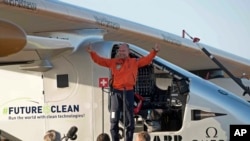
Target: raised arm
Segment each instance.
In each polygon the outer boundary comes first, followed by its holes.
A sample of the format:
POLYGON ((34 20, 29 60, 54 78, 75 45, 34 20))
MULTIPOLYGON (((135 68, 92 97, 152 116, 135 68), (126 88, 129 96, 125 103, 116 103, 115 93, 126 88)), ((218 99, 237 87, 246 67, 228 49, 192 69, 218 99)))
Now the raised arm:
POLYGON ((92 48, 91 44, 90 44, 87 49, 87 52, 89 52, 91 57, 94 62, 102 66, 106 67, 110 67, 111 61, 111 59, 102 57, 97 54, 97 53, 92 50, 92 48))
POLYGON ((159 50, 159 48, 158 44, 155 44, 155 47, 153 49, 147 56, 143 57, 140 58, 138 63, 139 67, 142 67, 151 63, 151 62, 156 55, 159 50))

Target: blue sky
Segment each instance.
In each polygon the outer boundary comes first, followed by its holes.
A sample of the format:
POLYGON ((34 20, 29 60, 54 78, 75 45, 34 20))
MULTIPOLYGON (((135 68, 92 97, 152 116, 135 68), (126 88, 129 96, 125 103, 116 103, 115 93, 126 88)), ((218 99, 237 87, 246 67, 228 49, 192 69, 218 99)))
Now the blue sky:
POLYGON ((142 24, 168 32, 181 36, 183 28, 192 36, 201 38, 200 42, 245 58, 250 59, 250 0, 60 0, 62 1, 100 12, 118 17, 142 24))

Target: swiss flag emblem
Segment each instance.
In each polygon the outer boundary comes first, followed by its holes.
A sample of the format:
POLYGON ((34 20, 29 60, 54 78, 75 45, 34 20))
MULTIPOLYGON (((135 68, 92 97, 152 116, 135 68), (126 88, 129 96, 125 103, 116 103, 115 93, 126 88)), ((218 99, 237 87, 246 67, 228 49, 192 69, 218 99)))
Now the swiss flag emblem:
POLYGON ((102 88, 104 87, 105 88, 109 86, 108 83, 108 78, 99 78, 99 87, 103 87, 102 88))

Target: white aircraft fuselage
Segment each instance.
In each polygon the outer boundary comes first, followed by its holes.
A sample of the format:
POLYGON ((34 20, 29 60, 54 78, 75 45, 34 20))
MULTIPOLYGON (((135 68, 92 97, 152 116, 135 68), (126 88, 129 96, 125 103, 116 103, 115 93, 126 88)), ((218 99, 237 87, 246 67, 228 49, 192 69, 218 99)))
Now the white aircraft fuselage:
MULTIPOLYGON (((148 54, 153 41, 159 42, 163 45, 160 51, 151 64, 139 69, 134 93, 141 95, 144 99, 142 106, 135 116, 135 128, 134 141, 137 133, 141 131, 149 131, 152 141, 228 141, 230 137, 230 125, 250 125, 250 105, 247 100, 239 96, 239 92, 233 93, 226 88, 235 86, 230 85, 222 86, 222 80, 217 83, 204 79, 175 64, 184 61, 177 58, 178 54, 164 54, 173 49, 179 50, 181 56, 186 52, 195 52, 196 56, 202 55, 194 51, 192 42, 188 41, 171 34, 163 34, 157 35, 158 31, 150 29, 146 30, 138 25, 111 17, 103 18, 105 15, 83 9, 77 10, 58 2, 40 1, 36 0, 31 2, 27 0, 20 1, 0 0, 0 82, 1 86, 0 107, 0 139, 6 139, 18 141, 25 141, 42 140, 46 132, 50 130, 56 131, 58 140, 95 141, 98 135, 103 132, 110 134, 110 126, 109 99, 110 93, 109 82, 111 75, 110 69, 94 64, 86 50, 90 42, 94 50, 102 57, 114 58, 117 48, 117 44, 126 42, 130 45, 130 57, 139 58, 148 54), (10 15, 20 15, 25 19, 32 17, 39 21, 30 21, 38 24, 33 26, 23 20, 15 19, 10 15), (76 29, 70 30, 70 24, 62 25, 66 17, 76 29), (51 19, 51 23, 41 23, 46 18, 51 19), (169 61, 167 57, 172 56, 177 57, 169 61), (152 30, 152 37, 147 34, 152 30), (65 17, 65 9, 69 11, 65 17), (129 28, 135 28, 131 33, 129 28), (1 12, 10 12, 6 15, 1 12), (87 28, 82 28, 86 24, 87 28), (37 28, 41 25, 41 29, 37 28), (131 39, 126 35, 130 35, 131 39)), ((121 139, 124 139, 122 119, 120 125, 121 139)), ((192 64, 186 60, 190 66, 197 67, 199 62, 192 64)), ((134 107, 138 108, 138 102, 136 98, 134 107)), ((233 62, 241 67, 242 64, 233 62)), ((243 65, 248 62, 243 60, 243 65)))
MULTIPOLYGON (((109 69, 94 64, 86 51, 86 45, 80 45, 77 51, 70 55, 57 58, 51 61, 53 68, 45 72, 37 72, 19 69, 19 65, 1 66, 1 82, 3 94, 1 98, 1 130, 21 140, 29 141, 35 138, 43 138, 44 133, 49 130, 55 130, 61 133, 61 137, 68 132, 71 127, 76 126, 78 129, 78 136, 77 140, 95 140, 98 135, 102 132, 102 125, 104 125, 104 132, 109 133, 110 126, 109 121, 108 101, 109 89, 105 88, 103 93, 101 85, 105 85, 110 78, 110 73, 109 69), (102 123, 102 95, 104 95, 104 123, 102 123)), ((249 103, 241 99, 230 92, 209 82, 158 57, 156 57, 153 62, 152 66, 148 66, 139 72, 137 91, 145 92, 142 96, 146 98, 140 112, 139 117, 136 121, 136 133, 144 130, 150 131, 152 140, 159 139, 163 141, 167 139, 172 141, 189 140, 193 141, 210 140, 225 141, 229 139, 229 133, 230 125, 237 124, 250 124, 249 113, 250 108, 249 103), (153 111, 159 115, 154 120, 158 127, 149 127, 145 130, 147 112, 148 110, 153 111), (184 79, 186 83, 181 83, 176 85, 173 79, 184 79), (158 74, 162 74, 153 79, 147 76, 153 76, 158 74), (178 91, 178 86, 183 88, 183 92, 178 91), (144 83, 145 79, 149 81, 144 83), (150 67, 153 71, 149 71, 150 67)), ((112 47, 116 42, 99 41, 93 44, 94 50, 103 57, 111 58, 112 47)), ((131 53, 135 52, 145 56, 148 52, 141 49, 135 46, 131 45, 131 53)))

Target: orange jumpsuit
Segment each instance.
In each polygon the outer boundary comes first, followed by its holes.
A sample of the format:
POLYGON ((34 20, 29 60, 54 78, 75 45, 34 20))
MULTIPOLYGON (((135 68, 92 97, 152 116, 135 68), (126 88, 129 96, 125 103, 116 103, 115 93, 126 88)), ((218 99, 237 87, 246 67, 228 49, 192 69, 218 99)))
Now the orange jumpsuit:
POLYGON ((149 64, 156 55, 157 52, 153 50, 147 56, 139 58, 125 58, 127 59, 115 58, 110 59, 108 58, 104 58, 98 55, 97 53, 93 52, 90 53, 91 57, 95 63, 96 63, 102 66, 110 68, 112 73, 113 81, 113 92, 111 96, 110 94, 110 111, 111 115, 110 118, 111 126, 110 130, 112 139, 112 141, 119 141, 119 129, 118 125, 120 117, 120 113, 123 106, 124 110, 125 115, 126 122, 125 120, 126 132, 126 141, 133 141, 134 125, 133 109, 134 99, 134 85, 135 85, 138 72, 138 68, 146 65, 149 64), (125 97, 125 108, 122 104, 124 100, 124 95, 125 97), (125 91, 124 90, 125 87, 125 91))
POLYGON ((141 67, 142 67, 150 63, 156 55, 157 52, 153 50, 147 56, 139 58, 129 58, 123 59, 117 58, 107 59, 109 58, 104 58, 100 56, 96 53, 92 51, 90 54, 91 54, 91 58, 92 58, 94 62, 102 66, 110 68, 112 73, 113 79, 113 88, 119 90, 124 90, 124 88, 127 90, 132 90, 136 82, 136 78, 138 73, 138 68, 141 67))

